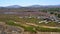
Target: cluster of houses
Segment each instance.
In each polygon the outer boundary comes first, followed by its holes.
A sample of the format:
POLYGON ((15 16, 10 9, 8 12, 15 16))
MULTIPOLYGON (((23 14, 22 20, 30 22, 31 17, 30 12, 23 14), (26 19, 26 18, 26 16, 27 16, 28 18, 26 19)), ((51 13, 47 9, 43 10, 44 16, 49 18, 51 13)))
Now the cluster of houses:
POLYGON ((26 13, 21 13, 20 17, 18 18, 33 18, 42 19, 44 20, 38 23, 45 22, 46 23, 50 22, 54 21, 52 22, 56 22, 60 23, 59 18, 56 16, 55 15, 43 12, 24 12, 26 13))

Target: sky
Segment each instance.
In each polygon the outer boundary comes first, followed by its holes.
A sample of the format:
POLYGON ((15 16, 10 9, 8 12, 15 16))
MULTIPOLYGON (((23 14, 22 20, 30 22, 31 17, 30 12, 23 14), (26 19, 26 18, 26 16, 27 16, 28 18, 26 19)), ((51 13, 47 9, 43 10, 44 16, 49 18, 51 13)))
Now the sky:
POLYGON ((0 0, 0 6, 5 6, 16 5, 25 6, 36 5, 59 5, 60 4, 60 0, 0 0))

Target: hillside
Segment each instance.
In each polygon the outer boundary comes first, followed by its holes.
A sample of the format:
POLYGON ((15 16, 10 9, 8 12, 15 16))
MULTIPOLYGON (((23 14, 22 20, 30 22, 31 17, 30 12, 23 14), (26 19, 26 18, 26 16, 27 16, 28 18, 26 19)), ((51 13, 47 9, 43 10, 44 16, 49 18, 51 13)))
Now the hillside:
POLYGON ((44 32, 44 34, 47 33, 48 34, 48 33, 52 33, 55 34, 57 32, 59 34, 60 31, 60 5, 54 5, 54 6, 41 6, 41 5, 32 5, 32 6, 22 7, 23 6, 13 5, 14 6, 0 7, 0 27, 1 27, 1 30, 0 30, 1 32, 0 32, 1 34, 28 34, 29 33, 29 34, 38 34, 44 32), (49 32, 47 33, 47 32, 49 32), (2 26, 2 27, 1 26, 2 26))

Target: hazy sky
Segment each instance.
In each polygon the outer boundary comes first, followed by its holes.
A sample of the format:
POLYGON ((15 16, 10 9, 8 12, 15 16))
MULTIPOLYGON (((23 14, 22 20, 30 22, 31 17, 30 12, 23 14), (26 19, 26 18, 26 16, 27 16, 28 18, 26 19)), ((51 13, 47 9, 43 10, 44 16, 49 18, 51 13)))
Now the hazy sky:
POLYGON ((60 4, 60 0, 0 0, 0 6, 4 6, 15 5, 25 6, 34 5, 56 5, 60 4))

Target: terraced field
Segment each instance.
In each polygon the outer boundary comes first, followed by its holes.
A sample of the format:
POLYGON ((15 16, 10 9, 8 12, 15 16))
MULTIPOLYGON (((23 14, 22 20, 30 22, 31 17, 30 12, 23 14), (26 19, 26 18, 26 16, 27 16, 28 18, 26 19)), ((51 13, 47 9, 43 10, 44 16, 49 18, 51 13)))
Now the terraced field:
MULTIPOLYGON (((51 34, 51 33, 54 34, 55 33, 55 34, 59 34, 60 31, 60 24, 57 23, 54 23, 54 22, 48 23, 46 24, 46 23, 39 23, 41 21, 41 19, 37 19, 37 18, 19 18, 20 16, 17 16, 17 15, 0 15, 0 22, 2 22, 5 23, 5 25, 9 26, 8 25, 12 27, 13 25, 15 27, 17 26, 17 27, 20 27, 23 28, 24 31, 23 32, 27 34, 28 33, 31 34, 32 33, 32 34, 39 34, 40 33, 44 34, 45 33, 47 34, 50 33, 51 34), (56 33, 57 31, 58 33, 56 33), (41 32, 44 32, 44 33, 41 32), (32 33, 33 32, 33 33, 32 33)), ((7 28, 8 30, 10 27, 7 28)))

